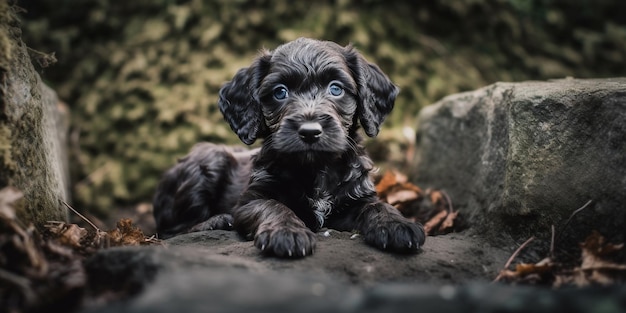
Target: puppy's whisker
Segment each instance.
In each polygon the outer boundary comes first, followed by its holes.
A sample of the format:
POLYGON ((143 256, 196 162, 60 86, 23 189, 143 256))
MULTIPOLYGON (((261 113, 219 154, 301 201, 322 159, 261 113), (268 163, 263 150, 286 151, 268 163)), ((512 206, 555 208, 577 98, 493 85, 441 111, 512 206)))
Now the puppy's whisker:
POLYGON ((350 147, 351 152, 356 153, 354 154, 359 154, 359 145, 353 138, 349 137, 348 138, 347 142, 349 149, 350 147))

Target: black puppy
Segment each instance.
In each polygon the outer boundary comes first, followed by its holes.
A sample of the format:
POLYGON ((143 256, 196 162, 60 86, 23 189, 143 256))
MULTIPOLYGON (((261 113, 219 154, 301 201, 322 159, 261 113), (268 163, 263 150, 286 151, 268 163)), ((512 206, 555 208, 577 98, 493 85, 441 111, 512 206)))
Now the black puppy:
POLYGON ((244 143, 251 144, 258 138, 265 139, 260 149, 248 151, 205 143, 197 145, 191 153, 165 174, 155 196, 154 210, 159 236, 166 237, 189 231, 233 228, 263 251, 281 257, 301 257, 313 253, 316 238, 313 232, 323 227, 347 231, 358 230, 367 243, 384 250, 399 252, 416 252, 425 241, 425 233, 421 225, 410 222, 390 205, 379 201, 369 174, 373 166, 361 144, 362 139, 357 131, 360 124, 368 136, 376 136, 380 125, 392 109, 398 89, 376 65, 368 62, 351 46, 343 47, 331 42, 302 38, 282 45, 272 51, 263 51, 250 67, 241 69, 220 91, 219 106, 226 120, 244 143))

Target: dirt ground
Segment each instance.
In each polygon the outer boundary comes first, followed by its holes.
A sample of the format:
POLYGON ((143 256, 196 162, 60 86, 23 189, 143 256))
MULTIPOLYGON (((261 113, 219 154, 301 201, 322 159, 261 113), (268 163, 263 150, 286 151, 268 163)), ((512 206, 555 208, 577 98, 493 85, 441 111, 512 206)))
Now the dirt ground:
POLYGON ((293 260, 285 260, 263 255, 251 242, 242 240, 234 231, 211 231, 187 234, 175 237, 165 241, 166 247, 192 247, 196 250, 208 254, 227 256, 229 260, 257 263, 260 267, 284 272, 297 271, 331 276, 339 280, 359 285, 367 286, 383 282, 419 282, 439 285, 446 284, 456 284, 474 281, 489 281, 493 280, 511 255, 512 249, 494 247, 482 241, 479 237, 463 233, 454 233, 446 235, 428 237, 421 251, 412 255, 401 255, 384 252, 366 245, 359 236, 349 232, 340 232, 333 230, 325 230, 318 233, 318 240, 315 253, 309 257, 293 260))
MULTIPOLYGON (((224 261, 234 260, 248 264, 252 263, 268 270, 308 272, 327 275, 351 284, 367 286, 382 282, 420 282, 436 284, 459 284, 472 281, 491 282, 498 274, 514 251, 521 243, 512 239, 502 242, 497 246, 492 245, 493 238, 484 238, 478 235, 470 228, 465 231, 427 237, 425 244, 417 254, 403 255, 384 252, 369 246, 357 235, 353 233, 326 229, 318 233, 316 249, 313 255, 302 259, 286 260, 264 255, 249 241, 244 240, 234 231, 215 230, 178 235, 162 242, 166 249, 191 248, 205 255, 229 256, 224 261)), ((147 235, 155 234, 154 220, 146 205, 131 209, 121 210, 100 226, 104 229, 110 229, 120 218, 132 218, 135 224, 147 235)))
MULTIPOLYGON (((88 284, 88 296, 82 304, 80 313, 197 312, 394 312, 418 310, 423 313, 500 312, 626 312, 626 288, 620 284, 574 288, 549 288, 545 285, 502 282, 492 283, 521 243, 501 234, 495 237, 469 228, 463 231, 428 237, 422 249, 417 254, 401 255, 381 251, 365 244, 362 238, 354 233, 324 230, 317 234, 318 241, 313 255, 299 259, 282 259, 262 254, 250 241, 243 240, 236 232, 220 230, 184 234, 147 246, 131 246, 103 249, 85 261, 85 271, 93 284, 88 284)), ((542 258, 536 241, 515 258, 515 264, 528 257, 532 263, 542 258)), ((150 218, 138 219, 143 228, 150 229, 150 218)))

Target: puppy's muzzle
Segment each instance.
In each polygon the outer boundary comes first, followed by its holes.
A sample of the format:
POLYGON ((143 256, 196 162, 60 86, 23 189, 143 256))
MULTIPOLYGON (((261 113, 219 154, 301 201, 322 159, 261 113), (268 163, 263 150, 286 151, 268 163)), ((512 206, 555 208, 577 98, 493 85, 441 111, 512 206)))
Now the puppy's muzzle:
POLYGON ((321 138, 323 133, 323 129, 321 124, 317 122, 306 122, 299 126, 298 134, 302 141, 306 143, 311 144, 317 142, 321 138))

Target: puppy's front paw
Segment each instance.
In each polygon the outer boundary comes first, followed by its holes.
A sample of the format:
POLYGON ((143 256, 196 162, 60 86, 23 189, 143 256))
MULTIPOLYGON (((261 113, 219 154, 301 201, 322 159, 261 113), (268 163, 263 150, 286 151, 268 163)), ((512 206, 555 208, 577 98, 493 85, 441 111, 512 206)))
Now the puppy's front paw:
POLYGON ((364 235, 364 239, 367 243, 376 247, 382 250, 388 250, 393 252, 406 253, 412 253, 418 251, 420 247, 424 244, 426 236, 422 225, 411 222, 407 220, 399 219, 395 219, 382 222, 383 221, 374 222, 364 235))
POLYGON ((254 242, 255 246, 260 249, 265 253, 272 254, 279 257, 290 258, 299 258, 312 254, 315 247, 315 234, 307 228, 303 227, 276 226, 274 227, 260 227, 255 237, 254 242))
POLYGON ((228 214, 220 214, 211 217, 205 221, 195 225, 190 228, 188 232, 195 232, 209 230, 214 230, 218 229, 223 230, 231 230, 233 227, 233 219, 232 215, 228 214))

